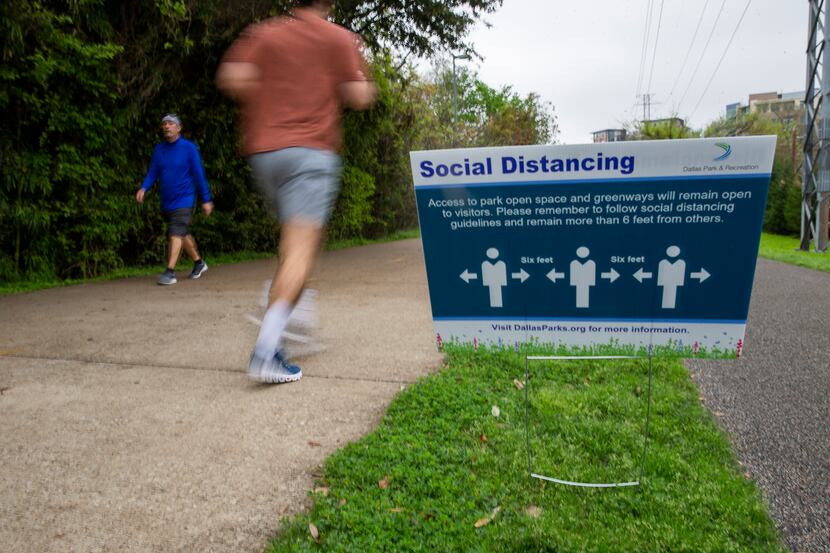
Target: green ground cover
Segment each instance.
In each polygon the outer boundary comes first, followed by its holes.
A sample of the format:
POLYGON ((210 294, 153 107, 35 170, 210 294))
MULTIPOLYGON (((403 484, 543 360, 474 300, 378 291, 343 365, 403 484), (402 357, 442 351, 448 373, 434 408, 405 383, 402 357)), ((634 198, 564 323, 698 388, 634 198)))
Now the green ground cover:
POLYGON ((826 253, 812 251, 808 252, 797 250, 800 244, 800 239, 792 237, 763 233, 761 239, 759 254, 762 257, 817 270, 830 272, 830 253, 826 253))
MULTIPOLYGON (((762 233, 759 255, 763 257, 823 271, 830 271, 830 255, 821 253, 796 251, 800 241, 796 238, 762 233)), ((8 283, 0 283, 0 295, 106 280, 156 274, 160 272, 162 267, 144 267, 126 268, 92 279, 78 279, 62 280, 50 279, 8 283)), ((358 239, 330 241, 325 245, 328 251, 383 242, 420 237, 420 231, 416 230, 402 231, 380 239, 358 239)), ((205 256, 211 266, 269 258, 274 256, 272 252, 243 252, 232 254, 225 254, 217 256, 205 256)), ((176 271, 187 271, 191 267, 188 260, 179 263, 176 271)))
POLYGON ((681 360, 667 359, 654 362, 649 446, 641 487, 595 489, 566 487, 529 477, 528 470, 571 481, 616 482, 638 479, 642 459, 649 364, 642 360, 558 362, 532 362, 529 385, 524 387, 524 357, 510 350, 447 347, 447 366, 400 392, 375 431, 330 456, 321 473, 309 511, 287 520, 267 551, 478 551, 485 552, 658 551, 675 552, 784 551, 756 486, 743 475, 725 436, 702 405, 681 360))
MULTIPOLYGON (((75 279, 63 280, 51 279, 33 280, 9 283, 0 283, 0 295, 93 282, 159 274, 164 269, 161 265, 160 266, 142 267, 125 268, 91 279, 75 279)), ((379 239, 355 239, 328 241, 324 248, 329 251, 370 244, 420 237, 419 230, 402 231, 379 239)), ((212 256, 205 252, 205 259, 211 267, 247 261, 266 259, 276 256, 273 252, 244 251, 231 254, 223 254, 212 256)), ((187 272, 193 267, 190 259, 184 253, 177 266, 177 272, 187 272)))

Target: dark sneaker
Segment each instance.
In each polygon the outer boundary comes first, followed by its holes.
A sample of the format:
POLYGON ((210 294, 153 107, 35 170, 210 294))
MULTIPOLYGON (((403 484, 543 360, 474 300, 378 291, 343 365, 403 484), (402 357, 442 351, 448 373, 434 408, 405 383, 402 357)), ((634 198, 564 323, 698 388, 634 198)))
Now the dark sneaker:
POLYGON ((278 351, 273 358, 266 360, 260 357, 254 352, 251 357, 248 369, 248 377, 256 382, 276 384, 299 381, 302 377, 301 369, 297 366, 287 362, 282 351, 278 351))
POLYGON ((160 285, 169 285, 176 284, 177 281, 174 270, 166 269, 160 276, 157 282, 160 285))
POLYGON ((201 276, 208 268, 207 264, 203 260, 199 260, 199 261, 195 263, 193 268, 190 274, 190 279, 197 279, 201 277, 201 276))

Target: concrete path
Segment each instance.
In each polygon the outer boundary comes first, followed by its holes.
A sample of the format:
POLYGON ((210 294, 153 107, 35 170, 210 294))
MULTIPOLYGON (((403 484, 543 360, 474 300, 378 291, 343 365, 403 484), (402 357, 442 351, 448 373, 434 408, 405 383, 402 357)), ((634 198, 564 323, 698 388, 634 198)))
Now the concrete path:
MULTIPOLYGON (((272 275, 273 261, 211 268, 203 279, 160 288, 148 277, 0 297, 0 539, 3 552, 215 551, 230 552, 259 551, 278 528, 280 518, 303 509, 317 468, 330 453, 371 429, 400 388, 440 365, 433 341, 420 241, 413 240, 325 253, 317 279, 327 352, 303 359, 304 379, 299 383, 272 387, 251 385, 243 371, 257 331, 244 317, 256 310, 263 282, 272 275)), ((806 552, 830 551, 830 275, 759 259, 744 358, 735 362, 694 361, 689 364, 706 403, 732 436, 739 459, 770 501, 772 513, 791 548, 806 552)))
POLYGON ((830 552, 830 274, 759 259, 749 317, 745 354, 739 361, 697 361, 688 363, 707 406, 730 434, 738 457, 749 476, 758 483, 770 504, 771 512, 786 542, 794 551, 806 553, 830 552))
POLYGON ((274 262, 256 262, 210 268, 200 281, 181 278, 177 286, 159 287, 151 276, 0 297, 0 549, 5 552, 162 552, 174 551, 259 552, 278 529, 280 518, 303 509, 317 469, 330 453, 371 430, 401 387, 440 365, 434 346, 420 242, 413 240, 325 253, 316 279, 326 352, 300 360, 305 377, 297 384, 263 387, 249 383, 244 371, 257 331, 244 316, 256 312, 263 283, 273 275, 274 262))

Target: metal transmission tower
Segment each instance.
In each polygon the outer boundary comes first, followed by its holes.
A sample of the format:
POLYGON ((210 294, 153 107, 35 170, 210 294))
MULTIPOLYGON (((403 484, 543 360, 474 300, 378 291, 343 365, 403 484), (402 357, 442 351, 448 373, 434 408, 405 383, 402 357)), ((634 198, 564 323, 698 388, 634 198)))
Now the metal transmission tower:
POLYGON ((809 9, 806 86, 805 105, 806 109, 805 120, 804 160, 802 186, 801 250, 808 251, 813 240, 815 251, 826 251, 828 241, 828 230, 827 211, 830 194, 830 59, 825 51, 830 49, 830 11, 825 4, 825 0, 809 0, 809 9))
POLYGON ((660 104, 660 102, 653 102, 654 95, 649 93, 644 93, 636 97, 642 98, 642 102, 635 105, 643 107, 643 121, 647 121, 651 120, 651 106, 660 104))

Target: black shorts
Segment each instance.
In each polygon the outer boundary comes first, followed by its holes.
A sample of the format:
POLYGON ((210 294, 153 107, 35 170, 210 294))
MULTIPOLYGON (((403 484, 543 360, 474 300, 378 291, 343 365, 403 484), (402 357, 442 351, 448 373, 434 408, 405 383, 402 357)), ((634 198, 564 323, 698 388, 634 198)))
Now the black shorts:
POLYGON ((189 227, 191 223, 193 215, 193 208, 180 208, 164 213, 168 221, 168 236, 178 236, 183 237, 189 235, 189 227))

